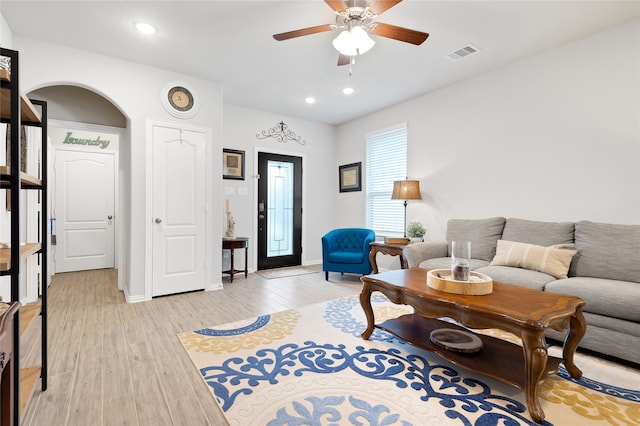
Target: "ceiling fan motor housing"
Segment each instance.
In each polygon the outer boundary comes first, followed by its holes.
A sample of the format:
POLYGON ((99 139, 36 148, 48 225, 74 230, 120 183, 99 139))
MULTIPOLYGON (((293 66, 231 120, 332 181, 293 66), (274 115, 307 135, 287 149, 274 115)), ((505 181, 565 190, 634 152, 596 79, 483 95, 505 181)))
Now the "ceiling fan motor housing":
POLYGON ((370 2, 366 0, 350 0, 345 2, 347 4, 347 8, 351 10, 360 9, 360 13, 361 12, 366 8, 368 7, 370 2))
POLYGON ((346 11, 340 12, 336 12, 337 14, 336 18, 337 28, 351 29, 355 26, 362 26, 366 31, 370 31, 369 26, 377 15, 375 14, 369 9, 368 2, 363 0, 352 0, 347 2, 348 6, 346 11))

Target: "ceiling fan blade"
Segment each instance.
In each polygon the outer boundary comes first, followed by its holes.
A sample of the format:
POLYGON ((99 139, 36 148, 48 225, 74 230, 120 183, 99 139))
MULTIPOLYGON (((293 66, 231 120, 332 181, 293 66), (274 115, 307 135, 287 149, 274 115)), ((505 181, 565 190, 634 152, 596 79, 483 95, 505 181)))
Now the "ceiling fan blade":
POLYGON ((333 30, 335 26, 327 24, 291 31, 288 32, 272 35, 275 40, 281 41, 302 36, 304 36, 333 30))
POLYGON ((374 13, 379 15, 402 1, 403 0, 373 0, 369 6, 369 9, 374 13))
POLYGON ((348 9, 346 4, 341 0, 325 0, 325 4, 326 2, 334 11, 339 12, 343 12, 347 10, 348 9))
POLYGON ((428 37, 430 34, 384 23, 376 23, 371 32, 376 35, 393 39, 417 45, 422 44, 428 37))
POLYGON ((340 66, 348 65, 350 63, 351 59, 351 57, 347 55, 340 54, 339 56, 337 65, 340 66))

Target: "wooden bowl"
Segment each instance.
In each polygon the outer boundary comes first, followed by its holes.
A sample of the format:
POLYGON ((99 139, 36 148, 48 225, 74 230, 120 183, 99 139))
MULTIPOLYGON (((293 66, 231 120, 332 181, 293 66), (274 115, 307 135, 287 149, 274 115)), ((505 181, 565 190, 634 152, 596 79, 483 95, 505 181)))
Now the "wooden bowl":
POLYGON ((450 269, 438 269, 428 271, 427 276, 427 285, 432 288, 441 291, 449 293, 467 295, 486 295, 492 293, 493 287, 493 280, 487 275, 477 272, 472 271, 469 273, 470 281, 461 281, 453 279, 450 269))

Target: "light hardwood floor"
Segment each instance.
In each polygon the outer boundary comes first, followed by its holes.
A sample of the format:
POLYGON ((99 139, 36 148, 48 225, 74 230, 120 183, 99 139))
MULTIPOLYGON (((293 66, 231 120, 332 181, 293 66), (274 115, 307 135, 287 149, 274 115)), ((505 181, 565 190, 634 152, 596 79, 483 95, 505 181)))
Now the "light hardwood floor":
MULTIPOLYGON (((323 272, 269 280, 250 273, 248 279, 237 275, 232 283, 224 277, 224 290, 189 293, 158 298, 146 302, 127 304, 117 286, 115 269, 56 274, 49 289, 49 389, 43 393, 37 390, 26 412, 23 425, 45 426, 76 425, 88 426, 125 425, 153 426, 158 425, 223 425, 227 423, 176 336, 181 332, 253 317, 360 293, 361 285, 358 276, 331 273, 329 282, 325 281, 323 272)), ((39 362, 39 321, 34 321, 22 338, 23 365, 32 365, 39 362)))

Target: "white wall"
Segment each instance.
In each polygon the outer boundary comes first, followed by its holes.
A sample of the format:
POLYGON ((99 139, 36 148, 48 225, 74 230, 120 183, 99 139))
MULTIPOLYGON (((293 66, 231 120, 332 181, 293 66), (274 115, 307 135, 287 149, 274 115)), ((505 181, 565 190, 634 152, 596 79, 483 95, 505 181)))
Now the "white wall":
MULTIPOLYGON (((494 216, 516 217, 535 220, 564 221, 588 220, 617 223, 640 223, 640 21, 635 21, 548 51, 339 126, 337 157, 346 161, 365 161, 365 132, 408 121, 408 176, 421 181, 423 200, 408 203, 408 221, 417 220, 426 224, 429 239, 443 239, 448 218, 480 218, 494 216)), ((335 196, 335 204, 341 207, 340 224, 365 223, 364 192, 335 196)))
POLYGON ((12 33, 11 29, 6 21, 0 13, 0 47, 7 48, 12 48, 12 33))
MULTIPOLYGON (((123 192, 128 201, 121 209, 127 216, 123 222, 124 233, 130 240, 125 243, 124 254, 127 281, 123 286, 128 300, 142 300, 145 295, 145 263, 148 255, 145 251, 148 218, 146 199, 147 195, 146 178, 148 170, 146 146, 146 120, 213 128, 212 145, 209 149, 213 176, 221 176, 222 118, 222 98, 221 87, 218 83, 186 75, 159 69, 28 38, 15 36, 13 41, 15 49, 20 51, 21 67, 21 86, 24 93, 49 85, 68 84, 87 88, 109 99, 129 119, 122 149, 123 154, 122 165, 125 170, 124 182, 121 182, 123 192), (163 109, 160 102, 160 93, 164 85, 175 80, 184 82, 194 88, 200 98, 201 105, 199 113, 193 119, 183 120, 174 118, 163 109)), ((208 241, 213 243, 212 252, 219 253, 221 249, 221 230, 213 226, 208 236, 208 241)), ((210 275, 213 284, 221 284, 221 270, 220 259, 216 255, 210 275)), ((219 179, 213 179, 209 186, 212 199, 220 199, 222 185, 219 179)), ((219 223, 223 220, 221 212, 214 209, 211 215, 211 223, 219 223)))
MULTIPOLYGON (((337 172, 335 165, 335 127, 233 105, 224 104, 224 119, 223 142, 224 148, 244 150, 246 163, 245 180, 223 180, 223 186, 237 193, 240 188, 247 189, 247 196, 234 195, 222 195, 231 200, 232 213, 236 222, 235 231, 237 236, 249 236, 254 243, 257 236, 256 222, 257 172, 257 151, 278 153, 303 157, 303 243, 302 264, 321 263, 321 236, 333 227, 338 213, 334 205, 334 194, 338 191, 337 172), (306 144, 302 145, 294 142, 282 143, 272 138, 258 140, 256 135, 277 125, 280 121, 284 121, 292 131, 306 140, 306 144)), ((250 242, 249 269, 256 270, 257 244, 250 242)), ((239 257, 236 265, 244 263, 240 250, 235 252, 239 257)), ((224 206, 221 202, 220 212, 224 213, 224 206)), ((226 228, 222 221, 222 233, 226 228)))

